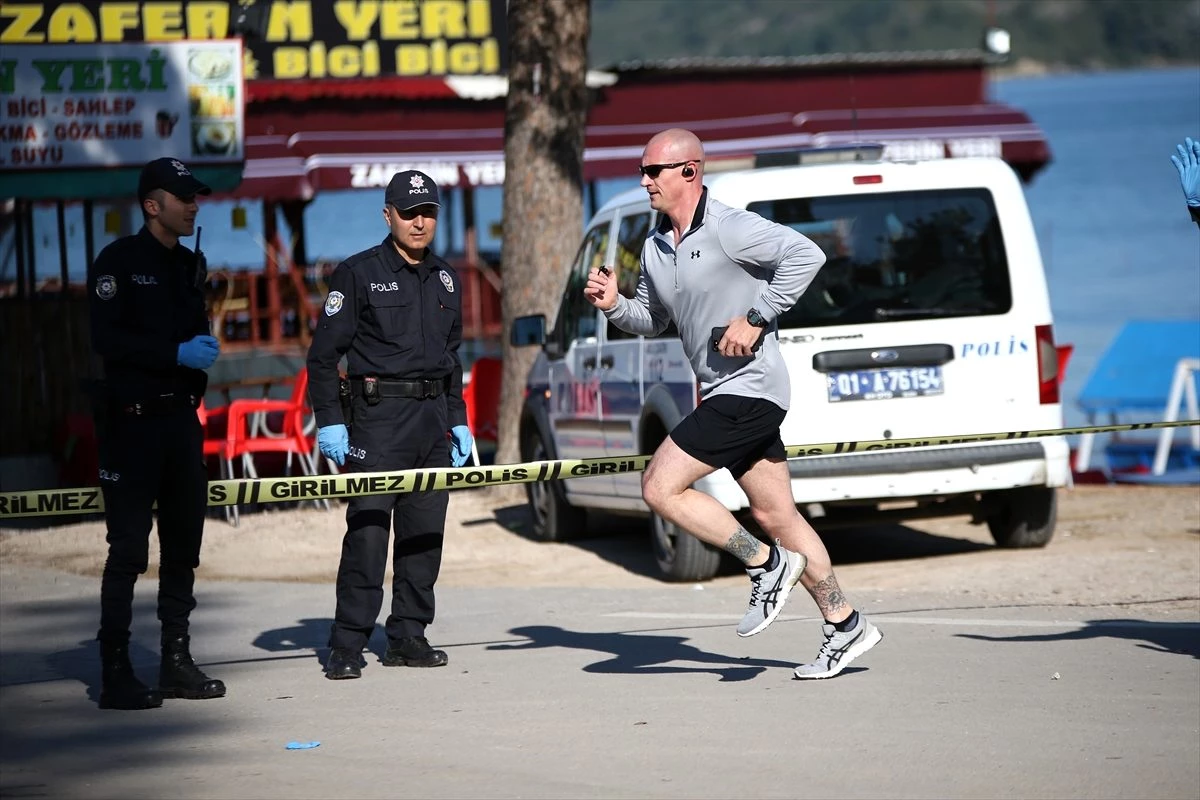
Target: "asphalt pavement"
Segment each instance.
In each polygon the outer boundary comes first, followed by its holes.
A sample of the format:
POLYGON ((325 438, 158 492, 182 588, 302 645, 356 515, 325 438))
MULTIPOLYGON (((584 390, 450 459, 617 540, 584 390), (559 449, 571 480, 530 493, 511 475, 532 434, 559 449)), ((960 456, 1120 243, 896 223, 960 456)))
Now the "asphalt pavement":
MULTIPOLYGON (((133 712, 98 710, 97 579, 8 565, 0 567, 0 798, 612 798, 845 797, 1200 798, 1200 625, 1194 608, 1152 606, 1093 607, 981 606, 897 593, 856 593, 863 608, 884 633, 884 641, 836 680, 793 681, 792 667, 816 654, 821 635, 809 599, 800 594, 770 629, 748 640, 733 633, 748 593, 736 586, 663 585, 644 589, 442 588, 430 641, 449 652, 449 667, 431 670, 383 667, 378 661, 385 642, 377 630, 362 680, 329 682, 320 671, 334 597, 329 584, 200 582, 192 651, 203 668, 229 685, 227 698, 201 701, 167 700, 161 709, 133 712), (289 751, 288 742, 320 744, 289 751)), ((153 580, 139 583, 132 654, 143 680, 157 675, 157 637, 153 580)))

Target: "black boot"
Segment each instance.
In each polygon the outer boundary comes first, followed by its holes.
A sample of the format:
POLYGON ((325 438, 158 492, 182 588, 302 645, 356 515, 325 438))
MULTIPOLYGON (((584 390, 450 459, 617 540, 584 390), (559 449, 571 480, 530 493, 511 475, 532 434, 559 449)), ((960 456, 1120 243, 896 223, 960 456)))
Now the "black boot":
POLYGON ((223 697, 227 691, 222 681, 207 677, 195 664, 189 650, 189 636, 182 634, 163 637, 159 685, 162 696, 189 699, 203 699, 223 697))
POLYGON ((129 658, 128 645, 101 642, 102 686, 99 701, 99 708, 107 709, 137 710, 160 707, 162 703, 162 697, 159 692, 143 684, 136 676, 129 658))
POLYGON ((445 666, 448 662, 448 657, 444 650, 433 649, 425 637, 419 636, 389 640, 389 644, 381 663, 386 666, 403 666, 427 668, 445 666))
POLYGON ((360 652, 349 648, 336 648, 332 649, 325 668, 326 677, 332 680, 356 679, 361 677, 360 652))

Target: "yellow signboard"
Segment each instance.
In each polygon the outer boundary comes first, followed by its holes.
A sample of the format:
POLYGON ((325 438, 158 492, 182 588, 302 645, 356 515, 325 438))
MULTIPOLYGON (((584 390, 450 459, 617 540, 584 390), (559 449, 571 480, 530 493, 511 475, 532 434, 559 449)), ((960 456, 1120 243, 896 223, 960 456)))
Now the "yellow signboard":
POLYGON ((295 79, 401 77, 504 74, 505 66, 505 0, 254 0, 185 0, 146 2, 104 0, 17 2, 4 1, 0 6, 0 49, 9 44, 81 44, 222 39, 241 34, 245 37, 246 79, 295 79), (243 13, 248 21, 235 30, 237 14, 243 13))

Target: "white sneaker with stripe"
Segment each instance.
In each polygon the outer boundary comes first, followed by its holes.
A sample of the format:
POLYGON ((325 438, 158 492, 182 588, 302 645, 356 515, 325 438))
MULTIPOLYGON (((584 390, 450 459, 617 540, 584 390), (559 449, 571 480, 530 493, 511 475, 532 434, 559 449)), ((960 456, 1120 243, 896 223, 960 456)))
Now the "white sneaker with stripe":
POLYGON ((748 568, 747 572, 752 583, 749 607, 737 628, 737 635, 747 637, 759 633, 774 621, 784 606, 793 588, 798 581, 806 566, 807 561, 804 555, 787 550, 776 544, 774 548, 778 555, 778 563, 775 569, 769 571, 764 568, 748 568))
POLYGON ((868 621, 860 610, 858 622, 854 628, 845 632, 838 631, 833 625, 826 623, 822 628, 825 638, 817 657, 813 662, 797 666, 793 672, 796 679, 825 679, 834 677, 844 670, 855 659, 868 651, 881 641, 882 633, 868 621))

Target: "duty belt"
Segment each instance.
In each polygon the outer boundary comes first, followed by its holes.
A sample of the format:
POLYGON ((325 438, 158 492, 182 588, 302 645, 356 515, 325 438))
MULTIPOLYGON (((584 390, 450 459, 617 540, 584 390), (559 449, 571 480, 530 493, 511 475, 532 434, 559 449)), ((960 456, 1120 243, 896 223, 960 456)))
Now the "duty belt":
POLYGON ((198 407, 198 402, 194 395, 178 393, 166 393, 142 401, 130 403, 121 403, 117 407, 122 414, 137 416, 148 416, 165 414, 178 409, 187 408, 193 409, 198 407))
MULTIPOLYGON (((449 391, 450 377, 436 379, 385 379, 381 378, 377 379, 380 397, 393 398, 431 399, 449 391)), ((363 380, 359 378, 351 378, 350 382, 354 396, 364 396, 363 380)))

